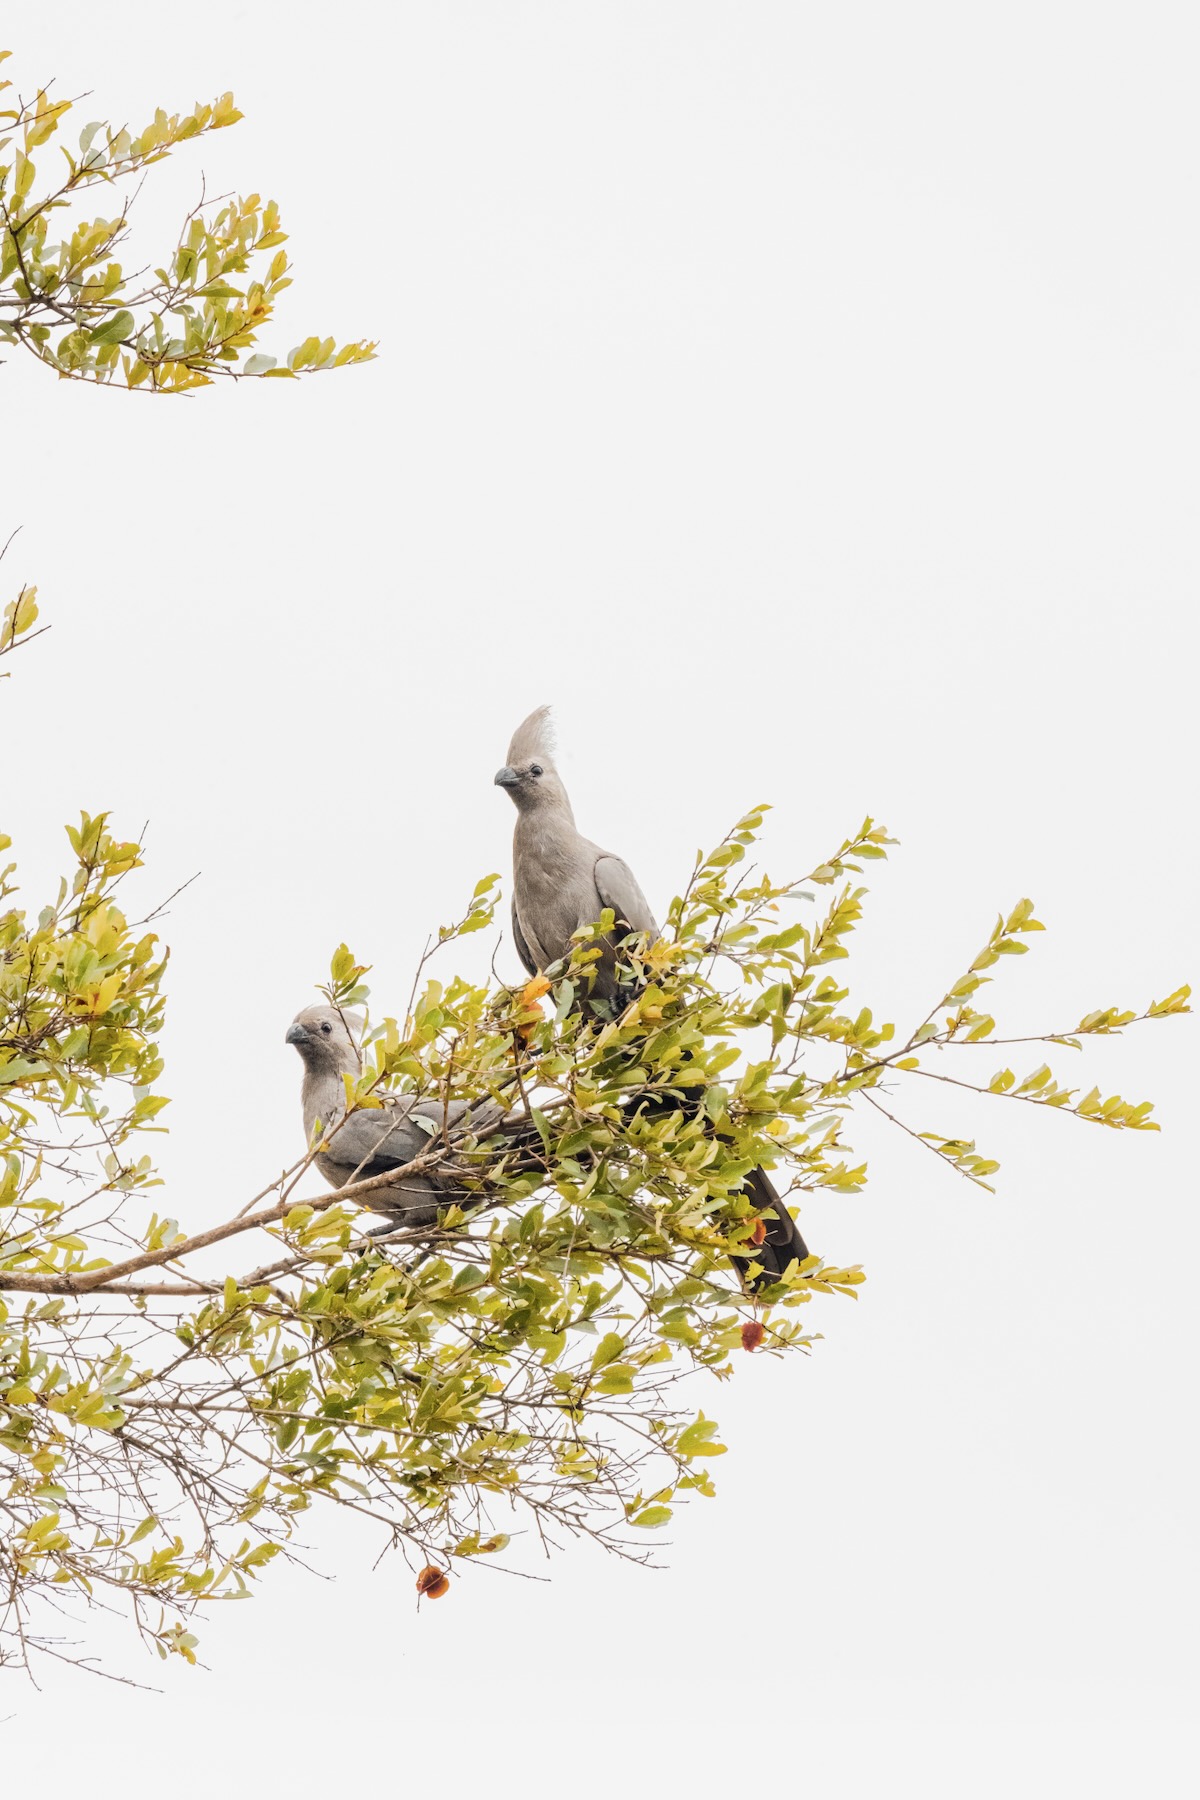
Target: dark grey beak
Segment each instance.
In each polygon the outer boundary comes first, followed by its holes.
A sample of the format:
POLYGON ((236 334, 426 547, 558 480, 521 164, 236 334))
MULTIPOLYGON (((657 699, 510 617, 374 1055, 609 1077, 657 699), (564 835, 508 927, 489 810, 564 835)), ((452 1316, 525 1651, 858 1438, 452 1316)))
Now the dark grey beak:
POLYGON ((285 1036, 285 1043, 291 1045, 298 1045, 307 1041, 308 1035, 306 1028, 298 1022, 294 1022, 289 1027, 285 1036))
POLYGON ((511 766, 504 766, 496 773, 493 784, 509 789, 516 787, 520 781, 520 776, 511 766))

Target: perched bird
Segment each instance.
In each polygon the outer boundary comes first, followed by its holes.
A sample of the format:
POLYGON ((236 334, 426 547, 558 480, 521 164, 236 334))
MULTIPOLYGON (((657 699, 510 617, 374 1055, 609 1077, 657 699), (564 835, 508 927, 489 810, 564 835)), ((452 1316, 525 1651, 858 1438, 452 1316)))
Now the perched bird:
MULTIPOLYGON (((540 707, 519 726, 510 743, 506 764, 495 774, 494 783, 507 790, 517 809, 513 848, 513 931, 519 957, 531 976, 570 955, 572 934, 597 922, 604 908, 612 908, 615 921, 587 1001, 609 1004, 622 999, 616 945, 632 932, 658 936, 658 924, 636 879, 626 862, 579 834, 564 785, 555 768, 548 707, 540 707)), ((744 1188, 763 1217, 767 1235, 753 1255, 764 1271, 753 1284, 764 1287, 809 1253, 798 1226, 764 1170, 758 1168, 745 1177, 744 1188)), ((750 1259, 734 1258, 744 1277, 750 1259)))
MULTIPOLYGON (((285 1041, 297 1048, 303 1063, 302 1104, 305 1133, 310 1143, 318 1119, 331 1142, 314 1158, 319 1172, 334 1188, 400 1169, 437 1145, 445 1131, 462 1126, 452 1135, 476 1139, 509 1129, 502 1109, 488 1104, 473 1108, 463 1101, 416 1100, 411 1096, 379 1095, 382 1105, 346 1113, 345 1074, 357 1079, 361 1071, 358 1047, 342 1012, 329 1006, 311 1006, 300 1011, 286 1032, 285 1041), (432 1134, 415 1121, 422 1117, 436 1126, 432 1134)), ((479 1194, 463 1188, 451 1169, 408 1173, 362 1197, 368 1210, 388 1214, 404 1225, 433 1224, 442 1206, 478 1202, 479 1194)))
POLYGON ((616 927, 597 968, 589 999, 610 1002, 619 996, 614 944, 634 931, 656 937, 659 929, 646 899, 626 862, 583 837, 577 830, 568 796, 551 758, 552 741, 548 707, 539 708, 521 724, 510 743, 507 764, 496 773, 493 781, 508 792, 519 812, 514 835, 512 924, 518 954, 531 976, 570 954, 572 933, 598 920, 604 908, 612 908, 616 927))

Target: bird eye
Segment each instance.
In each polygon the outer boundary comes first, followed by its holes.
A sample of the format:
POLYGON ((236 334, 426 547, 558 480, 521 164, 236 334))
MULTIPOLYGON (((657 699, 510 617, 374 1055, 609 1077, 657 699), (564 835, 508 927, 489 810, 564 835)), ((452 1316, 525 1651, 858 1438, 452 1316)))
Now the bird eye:
POLYGON ((543 773, 543 769, 541 765, 534 763, 530 765, 530 774, 535 777, 540 777, 543 773))
POLYGON ((330 1022, 322 1022, 321 1029, 323 1033, 327 1035, 331 1034, 332 1028, 330 1022))

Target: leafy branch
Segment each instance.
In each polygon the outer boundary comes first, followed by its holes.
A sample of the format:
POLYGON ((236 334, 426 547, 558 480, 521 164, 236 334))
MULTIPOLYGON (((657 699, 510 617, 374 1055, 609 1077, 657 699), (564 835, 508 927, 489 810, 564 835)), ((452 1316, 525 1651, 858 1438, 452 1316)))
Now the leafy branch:
MULTIPOLYGON (((520 990, 421 975, 404 1016, 366 1027, 350 1107, 377 1106, 394 1094, 439 1101, 445 1121, 409 1169, 453 1171, 459 1196, 433 1223, 370 1228, 369 1202, 396 1170, 311 1197, 299 1192, 319 1143, 216 1224, 195 1231, 145 1200, 158 1178, 131 1140, 159 1127, 164 960, 153 936, 128 922, 114 895, 141 853, 88 815, 68 834, 75 870, 34 919, 14 908, 0 918, 0 1433, 0 1603, 14 1659, 46 1646, 45 1607, 121 1599, 155 1653, 194 1659, 196 1609, 247 1592, 272 1558, 290 1555, 298 1516, 320 1502, 368 1517, 410 1563, 420 1597, 437 1600, 477 1555, 501 1558, 522 1533, 548 1551, 579 1535, 640 1562, 681 1503, 715 1492, 707 1464, 723 1451, 714 1419, 690 1405, 683 1384, 696 1374, 727 1380, 745 1352, 808 1353, 818 1339, 803 1309, 857 1293, 864 1271, 811 1257, 756 1294, 738 1278, 734 1258, 751 1263, 763 1226, 743 1179, 755 1165, 785 1170, 793 1198, 858 1191, 867 1175, 845 1137, 862 1105, 878 1109, 968 1180, 995 1171, 970 1143, 921 1130, 894 1109, 886 1083, 949 1078, 920 1059, 984 1042, 962 1010, 1010 937, 1035 928, 1026 902, 999 925, 962 985, 901 1043, 837 978, 866 896, 856 879, 889 842, 872 820, 799 884, 743 872, 765 811, 757 807, 696 865, 660 942, 626 941, 630 1001, 616 1018, 589 1018, 573 1007, 611 919, 578 933, 570 959, 520 990), (268 1261, 213 1262, 260 1232, 269 1239, 268 1261), (822 886, 833 891, 820 919, 791 917, 822 886), (474 1126, 511 1106, 521 1131, 474 1126)), ((346 1009, 368 1001, 367 966, 340 945, 321 991, 346 1009)), ((1075 1035, 1100 1035, 1187 1008, 1182 988, 1141 1014, 1089 1013, 1075 1035)), ((1072 1102, 1082 1119, 1145 1129, 1145 1112, 1088 1098, 1072 1102)), ((486 925, 498 897, 488 877, 441 945, 486 925)), ((1049 1078, 976 1088, 1045 1105, 1049 1078)))
MULTIPOLYGON (((254 194, 226 199, 207 217, 203 202, 185 217, 173 250, 160 267, 127 272, 116 258, 128 239, 131 194, 108 216, 60 222, 55 218, 94 190, 108 190, 139 177, 182 145, 237 123, 242 116, 228 93, 179 114, 158 110, 141 132, 93 120, 79 134, 76 148, 60 145, 67 173, 40 186, 33 154, 54 139, 76 102, 54 99, 43 89, 0 110, 0 181, 0 341, 20 345, 62 377, 177 393, 207 385, 216 377, 292 376, 372 359, 376 345, 364 340, 337 346, 332 338, 308 337, 280 361, 254 349, 292 275, 277 205, 254 194)), ((12 83, 0 79, 0 94, 12 83)))

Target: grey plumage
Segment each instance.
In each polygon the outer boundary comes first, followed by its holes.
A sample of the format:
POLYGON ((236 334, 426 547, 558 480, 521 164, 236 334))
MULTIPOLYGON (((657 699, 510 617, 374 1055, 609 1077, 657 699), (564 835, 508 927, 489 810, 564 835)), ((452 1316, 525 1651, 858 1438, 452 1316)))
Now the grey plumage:
MULTIPOLYGON (((507 790, 518 811, 513 847, 513 928, 517 952, 531 975, 569 955, 573 933, 597 921, 606 906, 613 909, 615 924, 588 1000, 611 1004, 621 998, 616 943, 633 931, 658 936, 658 925, 634 875, 624 860, 602 849, 578 832, 567 793, 554 765, 548 707, 540 707, 519 726, 510 743, 507 762, 495 775, 495 783, 507 790)), ((753 1257, 764 1269, 753 1285, 764 1286, 809 1252, 795 1221, 764 1170, 753 1169, 743 1185, 766 1222, 766 1237, 753 1257)), ((684 1111, 695 1111, 695 1100, 675 1103, 684 1111)), ((744 1276, 750 1260, 734 1258, 744 1276)))
MULTIPOLYGON (((380 1095, 382 1105, 346 1112, 345 1074, 356 1080, 362 1071, 358 1046, 347 1021, 356 1019, 331 1007, 311 1006, 298 1013, 284 1040, 296 1047, 303 1061, 302 1105, 305 1134, 310 1143, 318 1120, 330 1144, 314 1158, 318 1171, 334 1187, 399 1170, 450 1136, 475 1141, 506 1128, 502 1108, 486 1105, 470 1109, 464 1101, 417 1100, 410 1096, 380 1095), (429 1120, 435 1128, 432 1133, 416 1122, 418 1118, 429 1120)), ((403 1216, 404 1225, 432 1224, 440 1208, 452 1203, 468 1204, 479 1196, 462 1187, 452 1171, 412 1172, 362 1197, 368 1210, 403 1216)))
POLYGON ((507 761, 493 779, 509 793, 518 811, 513 848, 513 929, 518 954, 531 975, 569 955, 572 933, 596 921, 607 907, 615 914, 615 927, 595 976, 590 998, 608 1002, 617 996, 615 942, 635 931, 657 936, 658 924, 628 864, 578 833, 568 796, 552 759, 553 742, 547 706, 533 712, 516 731, 510 744, 507 761))

